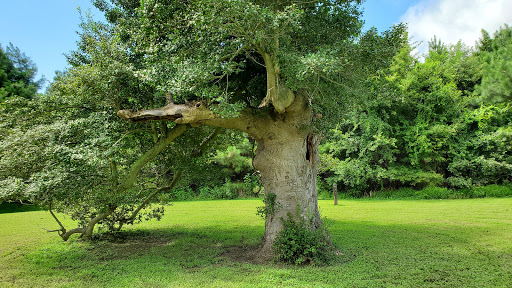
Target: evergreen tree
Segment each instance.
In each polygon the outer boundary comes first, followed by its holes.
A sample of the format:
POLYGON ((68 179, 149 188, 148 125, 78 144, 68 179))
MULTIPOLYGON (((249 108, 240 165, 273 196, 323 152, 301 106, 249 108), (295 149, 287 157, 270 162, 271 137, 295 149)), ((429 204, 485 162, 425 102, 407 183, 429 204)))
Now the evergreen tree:
POLYGON ((5 52, 0 44, 0 103, 11 97, 18 96, 29 99, 33 98, 36 94, 38 89, 40 89, 45 79, 35 80, 37 68, 30 58, 21 52, 19 48, 10 43, 5 52))
POLYGON ((494 37, 490 37, 488 33, 484 30, 479 46, 480 51, 479 56, 483 64, 483 68, 482 81, 476 92, 481 97, 482 101, 491 103, 512 102, 512 27, 506 25, 495 32, 494 37))

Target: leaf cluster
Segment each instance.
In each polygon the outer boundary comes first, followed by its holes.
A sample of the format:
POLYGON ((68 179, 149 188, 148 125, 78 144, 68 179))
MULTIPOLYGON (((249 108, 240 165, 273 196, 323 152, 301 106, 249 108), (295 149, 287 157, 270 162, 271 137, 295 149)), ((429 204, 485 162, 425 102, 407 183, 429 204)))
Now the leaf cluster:
POLYGON ((306 218, 295 219, 290 213, 286 220, 282 219, 283 223, 283 228, 276 237, 273 248, 277 261, 289 264, 300 265, 325 265, 330 263, 335 253, 334 248, 330 243, 330 236, 325 226, 318 227, 314 227, 312 222, 306 218))

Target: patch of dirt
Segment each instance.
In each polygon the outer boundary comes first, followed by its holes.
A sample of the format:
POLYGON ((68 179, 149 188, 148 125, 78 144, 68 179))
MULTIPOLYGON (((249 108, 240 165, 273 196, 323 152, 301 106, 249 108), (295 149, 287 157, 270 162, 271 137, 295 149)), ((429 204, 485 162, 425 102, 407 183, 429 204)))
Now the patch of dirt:
POLYGON ((271 257, 261 255, 260 250, 261 250, 259 246, 236 246, 232 247, 228 247, 225 252, 218 256, 228 259, 233 262, 241 263, 262 264, 266 264, 271 263, 272 259, 271 257))
POLYGON ((173 240, 166 237, 156 237, 136 235, 122 235, 122 237, 114 237, 110 239, 102 239, 90 248, 90 251, 94 254, 101 260, 106 260, 125 259, 137 255, 147 255, 153 247, 166 246, 173 240))

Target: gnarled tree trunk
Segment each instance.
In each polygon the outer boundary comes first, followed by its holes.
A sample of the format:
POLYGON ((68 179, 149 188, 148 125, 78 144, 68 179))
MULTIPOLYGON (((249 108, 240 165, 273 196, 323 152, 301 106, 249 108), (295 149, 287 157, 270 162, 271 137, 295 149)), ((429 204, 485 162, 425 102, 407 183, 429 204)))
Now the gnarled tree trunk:
POLYGON ((291 215, 295 217, 308 217, 313 223, 313 229, 321 225, 321 219, 318 211, 316 182, 318 159, 318 138, 312 134, 312 111, 305 96, 295 92, 293 96, 285 99, 293 99, 291 103, 286 105, 283 112, 279 113, 271 108, 265 113, 248 109, 243 111, 239 117, 233 118, 220 118, 199 102, 179 105, 173 104, 160 108, 140 111, 121 110, 117 113, 121 118, 135 122, 153 120, 173 121, 180 124, 207 125, 239 130, 247 133, 257 141, 258 146, 254 162, 255 169, 260 172, 266 195, 275 194, 274 209, 267 207, 267 211, 275 211, 266 215, 265 228, 262 244, 262 257, 272 256, 272 248, 275 238, 284 226, 282 220, 291 215))
POLYGON ((289 125, 280 125, 276 123, 269 130, 265 137, 257 140, 258 147, 254 161, 254 166, 260 173, 266 195, 275 194, 274 203, 266 203, 267 207, 266 211, 273 211, 266 214, 265 231, 262 241, 262 255, 267 256, 272 255, 272 246, 276 237, 283 227, 283 219, 287 219, 290 215, 294 217, 305 217, 312 218, 314 226, 318 227, 321 223, 317 202, 317 194, 316 183, 318 156, 318 145, 313 135, 295 128, 289 125))

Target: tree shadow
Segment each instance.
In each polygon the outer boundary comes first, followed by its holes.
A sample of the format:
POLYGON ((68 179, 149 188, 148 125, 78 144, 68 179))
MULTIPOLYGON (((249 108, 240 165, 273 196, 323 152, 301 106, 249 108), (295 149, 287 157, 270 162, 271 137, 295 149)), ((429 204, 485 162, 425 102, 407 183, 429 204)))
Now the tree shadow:
MULTIPOLYGON (((257 256, 262 230, 261 226, 249 226, 229 228, 214 226, 195 228, 183 226, 176 226, 165 228, 130 228, 125 231, 111 234, 104 233, 93 241, 76 249, 62 249, 66 244, 59 245, 49 252, 46 246, 33 253, 48 253, 35 258, 47 257, 50 253, 55 260, 51 267, 73 270, 80 269, 78 262, 87 262, 94 266, 106 265, 123 274, 121 267, 127 263, 144 263, 131 265, 154 265, 154 269, 164 269, 165 265, 181 269, 182 273, 198 273, 202 275, 210 275, 219 269, 229 270, 233 273, 279 273, 275 271, 291 271, 290 278, 309 278, 299 271, 303 269, 319 276, 312 280, 322 284, 333 280, 336 274, 343 274, 347 281, 368 281, 377 285, 406 286, 439 285, 454 286, 475 285, 489 283, 505 283, 506 279, 512 275, 512 250, 500 249, 483 245, 484 237, 495 237, 486 233, 489 227, 476 225, 470 226, 462 226, 452 223, 412 224, 393 224, 385 225, 368 221, 340 221, 327 218, 326 222, 334 244, 341 253, 336 258, 331 266, 318 268, 289 266, 258 260, 257 256)), ((227 276, 215 276, 226 281, 242 281, 227 278, 227 276)), ((33 263, 32 267, 37 269, 38 263, 33 263)), ((48 270, 46 273, 59 273, 48 270)))
POLYGON ((0 203, 0 214, 15 213, 23 212, 38 211, 44 210, 44 209, 32 204, 11 203, 3 202, 5 203, 0 203))

